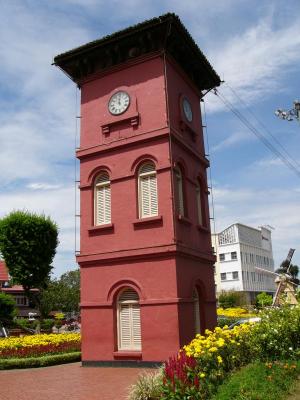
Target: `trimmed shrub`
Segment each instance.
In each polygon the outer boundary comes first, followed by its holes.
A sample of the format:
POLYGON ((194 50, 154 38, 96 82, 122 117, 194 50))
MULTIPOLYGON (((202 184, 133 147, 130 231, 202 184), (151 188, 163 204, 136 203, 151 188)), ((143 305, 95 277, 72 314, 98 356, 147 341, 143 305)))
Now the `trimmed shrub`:
POLYGON ((72 353, 61 354, 42 356, 44 357, 30 358, 24 358, 22 359, 18 358, 0 359, 0 370, 9 369, 16 369, 29 368, 44 367, 53 365, 81 361, 81 352, 74 352, 72 353))
POLYGON ((263 292, 261 293, 259 293, 256 297, 256 306, 261 309, 265 307, 271 306, 273 302, 273 300, 272 296, 267 294, 268 293, 263 292))
POLYGON ((41 320, 41 329, 46 330, 51 330, 55 323, 55 320, 51 319, 45 319, 41 320))
POLYGON ((244 300, 244 296, 242 293, 232 290, 230 291, 223 291, 219 294, 218 301, 219 307, 226 309, 227 308, 231 308, 236 307, 246 302, 244 300))

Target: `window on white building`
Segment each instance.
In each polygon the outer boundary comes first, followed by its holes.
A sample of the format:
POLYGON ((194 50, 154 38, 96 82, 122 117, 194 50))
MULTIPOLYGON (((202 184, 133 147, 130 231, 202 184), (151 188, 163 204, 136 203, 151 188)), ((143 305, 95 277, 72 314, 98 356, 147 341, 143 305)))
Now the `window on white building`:
POLYGON ((102 225, 111 223, 111 193, 109 176, 107 172, 103 172, 96 178, 94 190, 95 206, 95 225, 102 225))
POLYGON ((236 252, 231 252, 231 259, 233 260, 237 260, 237 252, 235 251, 236 252))
POLYGON ((220 274, 221 276, 221 281, 227 280, 226 279, 226 273, 222 273, 220 274))
POLYGON ((139 218, 143 218, 150 217, 158 215, 158 206, 157 183, 157 179, 155 167, 153 163, 149 162, 143 164, 139 170, 138 178, 139 180, 138 184, 139 196, 139 218))
POLYGON ((232 274, 232 279, 237 280, 239 279, 238 272, 239 271, 233 271, 232 274))
POLYGON ((219 255, 219 260, 221 261, 225 261, 225 255, 226 254, 222 253, 220 254, 219 255))
POLYGON ((118 308, 117 312, 118 316, 118 350, 141 350, 141 332, 140 311, 139 298, 137 293, 132 289, 128 288, 121 293, 118 300, 118 308))

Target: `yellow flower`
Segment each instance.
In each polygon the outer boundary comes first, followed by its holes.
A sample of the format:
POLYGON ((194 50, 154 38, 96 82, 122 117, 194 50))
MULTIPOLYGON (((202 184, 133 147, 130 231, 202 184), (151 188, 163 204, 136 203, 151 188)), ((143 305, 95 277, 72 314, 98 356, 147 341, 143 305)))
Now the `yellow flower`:
POLYGON ((203 373, 199 374, 200 379, 201 378, 204 378, 205 377, 205 373, 203 373))
POLYGON ((219 350, 215 347, 211 347, 211 349, 210 347, 208 351, 211 352, 216 352, 219 350))
POLYGON ((218 355, 217 358, 217 360, 219 364, 223 363, 223 361, 222 357, 218 355))

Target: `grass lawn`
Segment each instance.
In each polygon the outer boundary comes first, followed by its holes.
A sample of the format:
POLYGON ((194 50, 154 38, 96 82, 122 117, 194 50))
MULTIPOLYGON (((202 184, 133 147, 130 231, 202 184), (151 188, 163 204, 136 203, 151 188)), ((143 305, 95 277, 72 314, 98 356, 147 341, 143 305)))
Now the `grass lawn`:
POLYGON ((293 400, 300 399, 300 387, 296 389, 299 391, 293 393, 293 390, 297 381, 297 377, 300 373, 300 361, 295 362, 291 361, 286 362, 277 362, 263 363, 259 362, 250 364, 231 376, 230 378, 221 385, 217 393, 213 398, 213 400, 226 400, 230 399, 241 400, 279 400, 284 399, 293 400), (291 397, 286 397, 292 392, 291 397))
POLYGON ((299 400, 300 398, 300 377, 298 377, 298 379, 296 383, 296 385, 293 391, 292 390, 292 394, 291 394, 284 400, 299 400))

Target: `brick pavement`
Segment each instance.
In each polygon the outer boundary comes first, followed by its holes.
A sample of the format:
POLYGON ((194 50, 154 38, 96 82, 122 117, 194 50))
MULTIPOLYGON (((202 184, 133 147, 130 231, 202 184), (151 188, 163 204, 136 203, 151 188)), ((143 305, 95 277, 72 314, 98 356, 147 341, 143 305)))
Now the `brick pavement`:
POLYGON ((137 368, 121 368, 87 367, 83 368, 80 363, 69 364, 40 368, 0 371, 0 400, 90 400, 125 400, 127 396, 129 386, 135 382, 139 373, 148 370, 137 368))

